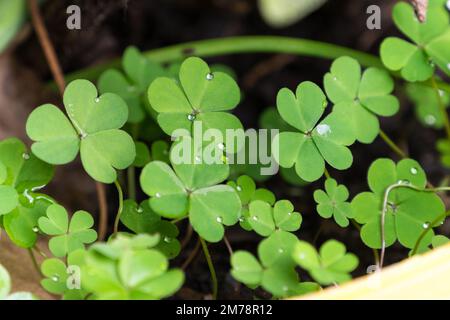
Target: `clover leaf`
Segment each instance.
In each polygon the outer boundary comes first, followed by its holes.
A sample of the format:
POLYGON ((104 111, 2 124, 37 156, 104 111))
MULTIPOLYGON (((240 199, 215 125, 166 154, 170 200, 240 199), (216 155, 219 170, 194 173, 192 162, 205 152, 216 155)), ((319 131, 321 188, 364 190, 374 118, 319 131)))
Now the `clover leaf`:
MULTIPOLYGON (((364 192, 359 194, 352 200, 351 205, 357 222, 363 225, 361 229, 361 238, 366 245, 372 248, 381 248, 383 240, 387 248, 397 240, 405 247, 413 248, 421 235, 424 229, 428 228, 429 224, 444 213, 445 207, 440 197, 431 192, 419 191, 425 188, 427 179, 425 173, 419 164, 411 159, 405 159, 395 164, 391 159, 377 159, 370 167, 368 173, 368 183, 372 192, 364 192), (384 227, 385 239, 381 238, 383 202, 387 188, 395 184, 400 184, 404 186, 393 189, 389 192, 384 227), (414 189, 407 187, 411 185, 414 189)), ((435 233, 431 229, 423 238, 421 244, 428 245, 435 233)), ((439 225, 440 221, 435 225, 439 225)))
POLYGON ((80 151, 83 167, 92 178, 102 183, 111 183, 115 181, 117 176, 116 169, 124 169, 131 165, 135 158, 135 146, 132 138, 125 132, 119 129, 127 122, 128 112, 126 104, 119 96, 109 93, 97 97, 97 90, 93 84, 86 80, 75 80, 68 85, 64 94, 64 103, 69 118, 56 106, 48 104, 39 107, 32 112, 28 119, 26 127, 28 136, 33 140, 32 150, 35 155, 42 160, 52 164, 66 164, 74 160, 80 151))
POLYGON ((38 219, 39 228, 46 234, 52 236, 49 242, 49 250, 57 257, 63 257, 76 250, 84 248, 84 244, 88 244, 94 242, 97 238, 97 234, 95 230, 91 229, 94 224, 94 221, 92 217, 88 212, 82 211, 75 212, 69 222, 68 212, 61 205, 54 204, 49 206, 46 213, 46 217, 42 217, 38 219))
POLYGON ((218 184, 227 178, 229 174, 229 165, 222 163, 216 163, 208 164, 201 159, 200 149, 196 149, 190 137, 184 137, 172 145, 171 158, 172 167, 161 161, 152 161, 143 169, 140 180, 143 191, 151 197, 149 201, 151 208, 162 217, 175 219, 189 215, 189 219, 193 228, 201 237, 210 242, 219 242, 224 236, 224 226, 234 225, 238 220, 240 215, 241 203, 238 195, 231 186, 218 184), (181 157, 188 161, 180 163, 178 158, 180 149, 184 145, 190 146, 181 157))
POLYGON ((415 43, 414 44, 402 39, 395 37, 389 37, 385 39, 381 45, 380 54, 383 63, 389 70, 400 71, 403 78, 411 82, 428 80, 433 74, 435 69, 435 63, 445 74, 450 75, 449 60, 450 62, 450 51, 449 47, 450 39, 449 16, 444 6, 445 0, 436 0, 429 3, 426 20, 421 23, 417 18, 414 9, 411 5, 405 2, 401 2, 395 5, 393 11, 393 20, 398 29, 415 43))
POLYGON ((293 258, 303 269, 307 270, 313 279, 322 285, 339 284, 351 279, 350 273, 355 270, 359 262, 357 256, 350 253, 346 253, 346 247, 341 243, 335 240, 329 240, 320 247, 319 254, 314 247, 305 241, 299 241, 295 246, 293 253, 293 258))
POLYGON ((168 73, 158 64, 145 57, 136 47, 128 47, 124 53, 122 61, 122 67, 125 73, 115 69, 110 69, 104 72, 100 77, 98 81, 98 85, 100 93, 113 93, 118 95, 125 100, 128 106, 129 110, 128 122, 133 123, 138 123, 143 121, 146 115, 145 111, 147 103, 145 94, 151 82, 158 77, 164 76, 168 73))
MULTIPOLYGON (((444 125, 444 121, 440 107, 440 102, 436 94, 436 90, 430 87, 416 83, 406 83, 406 92, 409 98, 415 104, 415 112, 418 119, 423 125, 437 129, 441 129, 444 125)), ((450 95, 446 92, 439 90, 440 99, 447 109, 450 104, 450 95)))
POLYGON ((448 237, 441 235, 435 235, 432 240, 432 244, 433 248, 436 248, 447 244, 450 243, 450 239, 448 237))
POLYGON ((443 166, 450 168, 450 141, 447 139, 439 139, 436 144, 436 147, 440 154, 440 160, 443 166))
POLYGON ((268 236, 275 232, 278 229, 291 232, 295 231, 299 229, 302 221, 302 217, 298 212, 294 212, 294 207, 290 201, 284 200, 277 201, 273 207, 267 202, 259 200, 254 200, 249 205, 249 210, 250 216, 248 221, 254 231, 260 235, 264 236, 268 236))
POLYGON ((271 150, 280 150, 273 155, 281 167, 288 168, 295 166, 295 171, 299 177, 309 182, 317 180, 323 175, 325 168, 325 162, 337 169, 342 170, 349 168, 353 160, 351 152, 347 147, 353 143, 355 139, 351 129, 346 121, 346 117, 333 111, 318 124, 327 106, 327 101, 323 92, 316 84, 307 81, 301 83, 297 88, 296 94, 286 88, 279 91, 277 98, 277 108, 282 118, 290 125, 296 128, 299 132, 282 132, 274 138, 271 150))
MULTIPOLYGON (((182 271, 178 269, 174 269, 168 270, 168 262, 166 257, 161 253, 154 249, 146 249, 145 247, 133 246, 123 247, 123 244, 118 246, 123 248, 117 252, 115 241, 119 241, 123 243, 123 239, 118 238, 99 246, 92 246, 84 257, 85 261, 82 270, 83 277, 82 282, 82 288, 92 293, 95 299, 104 300, 135 300, 160 299, 174 294, 181 286, 184 280, 184 275, 182 271), (104 252, 116 252, 116 258, 104 254, 104 252), (110 247, 108 251, 104 247, 110 247)), ((135 236, 144 239, 149 236, 141 236, 135 236)), ((131 238, 130 243, 135 243, 131 238)))
POLYGON ((251 201, 260 200, 266 202, 271 205, 275 204, 276 199, 274 194, 270 191, 266 189, 262 188, 257 189, 255 183, 251 177, 244 175, 238 178, 236 182, 232 181, 227 182, 228 185, 233 187, 237 192, 241 201, 241 215, 239 219, 240 226, 245 230, 250 231, 253 229, 249 221, 250 217, 249 205, 251 201))
POLYGON ((343 227, 347 227, 349 224, 349 218, 353 218, 353 214, 352 209, 350 204, 347 200, 349 196, 349 192, 345 185, 338 185, 335 179, 330 178, 325 181, 325 191, 321 190, 316 190, 314 193, 314 199, 317 204, 317 211, 321 217, 328 219, 333 216, 334 219, 339 226, 343 227))
POLYGON ((62 295, 64 300, 81 300, 85 298, 87 294, 87 292, 81 288, 81 278, 82 280, 81 268, 84 263, 84 250, 77 250, 70 253, 67 258, 67 265, 59 259, 55 258, 45 259, 41 266, 41 271, 45 278, 41 280, 41 284, 44 289, 50 293, 58 295, 62 295))
POLYGON ((369 68, 363 73, 361 73, 361 66, 355 59, 348 57, 340 57, 333 62, 329 73, 324 76, 324 86, 328 97, 334 104, 334 110, 346 113, 349 124, 354 131, 355 138, 362 143, 371 143, 375 139, 379 132, 379 122, 376 116, 393 116, 399 109, 399 103, 397 98, 390 94, 394 88, 394 82, 388 73, 384 70, 376 68, 369 68))
POLYGON ((156 214, 151 208, 148 199, 139 205, 133 200, 126 200, 124 203, 124 208, 120 219, 125 226, 137 234, 144 233, 152 234, 156 233, 160 235, 160 242, 155 248, 159 250, 169 258, 173 258, 177 256, 181 249, 180 243, 177 238, 179 231, 175 224, 165 220, 162 220, 160 215, 156 214))
POLYGON ((286 297, 294 295, 299 295, 318 290, 320 288, 317 284, 306 282, 301 282, 295 269, 295 263, 292 258, 292 254, 298 239, 290 233, 279 230, 261 242, 258 247, 258 253, 259 261, 250 253, 246 251, 238 251, 233 254, 231 258, 231 262, 232 268, 231 273, 234 278, 252 288, 261 286, 276 297, 286 297))
POLYGON ((164 77, 159 78, 152 82, 148 90, 148 98, 151 106, 158 114, 157 120, 162 129, 166 134, 171 135, 176 130, 182 128, 191 132, 194 122, 200 121, 205 131, 210 128, 219 129, 225 138, 225 129, 242 129, 242 125, 238 118, 231 114, 223 111, 233 110, 240 101, 240 91, 235 81, 228 75, 222 72, 212 72, 206 62, 199 58, 192 57, 185 60, 180 68, 179 75, 179 81, 170 78, 164 77))

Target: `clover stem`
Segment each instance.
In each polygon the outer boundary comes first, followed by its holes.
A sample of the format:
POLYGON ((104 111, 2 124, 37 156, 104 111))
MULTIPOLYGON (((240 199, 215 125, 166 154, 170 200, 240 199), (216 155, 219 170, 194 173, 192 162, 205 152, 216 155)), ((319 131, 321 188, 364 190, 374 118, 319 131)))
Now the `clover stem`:
POLYGON ((444 121, 444 125, 448 141, 449 139, 450 141, 450 123, 446 109, 441 97, 440 90, 438 86, 434 75, 433 75, 430 80, 435 92, 437 98, 440 111, 442 115, 444 121))
MULTIPOLYGON (((373 255, 376 267, 377 266, 379 266, 380 260, 379 254, 377 249, 372 248, 373 255)), ((359 232, 361 232, 361 226, 353 219, 349 219, 352 224, 358 231, 359 232)))
POLYGON ((199 240, 200 240, 205 257, 210 271, 211 276, 212 286, 213 294, 212 292, 213 300, 217 300, 218 287, 218 283, 216 273, 211 257, 210 253, 208 249, 207 244, 204 239, 199 236, 199 240))
POLYGON ((127 170, 128 189, 128 197, 133 200, 136 200, 136 196, 135 173, 135 168, 132 164, 127 170))
POLYGON ((43 276, 38 264, 35 256, 33 250, 32 252, 32 248, 29 248, 28 251, 30 257, 32 261, 33 266, 37 272, 41 277, 43 276))
POLYGON ((115 219, 114 226, 114 237, 118 232, 118 231, 120 220, 121 215, 123 211, 123 192, 120 183, 116 180, 114 183, 116 187, 118 193, 119 201, 119 205, 117 214, 115 219))
MULTIPOLYGON (((388 207, 388 200, 390 192, 397 188, 402 187, 412 189, 417 191, 428 192, 450 191, 450 187, 446 187, 428 188, 424 189, 417 187, 413 185, 408 182, 400 181, 391 185, 385 190, 383 201, 383 205, 381 215, 381 252, 380 256, 379 269, 381 270, 383 266, 386 246, 385 239, 385 219, 388 207)), ((438 222, 434 222, 432 225, 436 224, 438 222)))
POLYGON ((181 268, 182 270, 186 270, 187 268, 197 255, 200 248, 201 244, 200 240, 198 239, 194 248, 191 252, 188 257, 182 265, 181 268))
MULTIPOLYGON (((343 56, 349 56, 359 61, 363 66, 384 68, 382 62, 378 57, 359 51, 344 47, 322 42, 305 39, 294 38, 278 36, 237 36, 203 40, 192 42, 184 43, 145 52, 146 56, 153 61, 159 63, 164 63, 178 61, 190 56, 209 57, 232 54, 253 53, 270 53, 274 54, 279 53, 302 56, 306 56, 329 59, 333 59, 343 56)), ((103 71, 109 68, 120 67, 120 60, 119 59, 92 67, 68 75, 68 80, 81 79, 96 80, 103 71)), ((437 86, 450 93, 450 85, 440 81, 437 86)), ((400 73, 392 72, 394 76, 400 77, 400 73)), ((431 86, 430 81, 425 81, 424 85, 431 86)))
POLYGON ((331 177, 331 176, 326 168, 324 170, 325 177, 328 179, 332 178, 331 177))
POLYGON ((403 152, 399 146, 395 144, 392 139, 390 139, 388 135, 382 130, 380 129, 379 135, 384 141, 396 154, 402 158, 406 158, 408 157, 405 152, 403 152))
POLYGON ((226 238, 225 234, 223 239, 228 251, 230 256, 234 255, 233 254, 233 250, 231 245, 227 237, 226 238))
POLYGON ((428 224, 426 228, 423 231, 417 240, 413 249, 411 253, 411 256, 413 256, 418 253, 417 252, 420 244, 423 239, 428 232, 429 231, 440 221, 444 219, 448 216, 450 215, 450 211, 446 211, 443 215, 438 216, 435 220, 428 224))

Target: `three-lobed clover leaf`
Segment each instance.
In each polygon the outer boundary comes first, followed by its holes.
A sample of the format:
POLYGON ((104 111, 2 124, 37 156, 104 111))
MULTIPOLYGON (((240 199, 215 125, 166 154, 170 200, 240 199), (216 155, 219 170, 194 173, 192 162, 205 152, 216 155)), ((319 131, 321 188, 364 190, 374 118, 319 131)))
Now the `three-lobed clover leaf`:
POLYGON ((82 268, 82 288, 93 294, 93 299, 104 300, 137 300, 160 299, 173 295, 181 286, 184 280, 184 273, 178 269, 168 269, 168 262, 166 256, 157 250, 148 248, 147 245, 156 244, 158 240, 154 241, 147 235, 139 235, 124 242, 123 237, 118 237, 106 243, 92 246, 84 257, 84 264, 82 268), (139 238, 138 242, 133 240, 139 238))
POLYGON ((240 226, 245 230, 250 231, 253 229, 249 221, 250 217, 249 205, 251 201, 260 200, 266 202, 271 205, 275 204, 276 199, 274 194, 270 191, 266 189, 262 188, 257 189, 254 180, 248 176, 244 175, 238 178, 236 182, 232 181, 228 181, 228 185, 234 188, 238 194, 241 201, 242 208, 241 209, 241 215, 239 219, 240 226))
POLYGON ((295 246, 293 253, 293 259, 297 262, 299 266, 308 271, 312 278, 319 283, 323 285, 338 284, 352 279, 350 273, 355 270, 358 265, 359 261, 356 255, 350 253, 346 253, 346 247, 341 243, 335 240, 329 240, 323 244, 318 253, 312 245, 304 241, 299 241, 295 246))
POLYGON ((418 119, 423 125, 437 129, 443 128, 444 124, 444 120, 440 106, 441 101, 447 109, 450 104, 450 96, 446 91, 439 90, 439 99, 435 89, 428 86, 417 83, 406 83, 406 92, 409 98, 415 104, 415 112, 418 119))
POLYGON ((124 53, 122 61, 122 67, 125 73, 115 69, 110 69, 102 73, 98 81, 99 90, 102 94, 107 93, 113 93, 118 95, 124 99, 128 106, 129 110, 128 122, 133 123, 137 123, 142 122, 145 118, 146 113, 145 111, 147 102, 145 94, 151 82, 158 77, 164 76, 168 73, 158 64, 145 57, 136 47, 128 47, 124 53))
POLYGON ((3 227, 10 238, 15 244, 21 247, 28 248, 32 247, 35 243, 37 236, 36 230, 38 218, 45 214, 46 207, 51 204, 52 199, 44 195, 37 192, 49 183, 53 176, 54 171, 52 166, 27 153, 26 146, 19 140, 15 138, 0 141, 0 217, 3 217, 2 223, 3 227))
POLYGON ((333 217, 337 224, 342 227, 347 227, 349 224, 349 219, 354 217, 350 203, 347 200, 349 196, 349 192, 345 185, 338 185, 335 179, 330 178, 325 181, 325 191, 321 190, 316 190, 314 193, 314 199, 317 204, 317 211, 320 216, 327 219, 333 217))
POLYGON ((176 129, 185 129, 191 133, 194 122, 200 121, 204 131, 213 128, 221 131, 225 138, 225 129, 242 129, 242 125, 238 118, 226 111, 234 109, 240 101, 240 90, 233 78, 222 72, 212 72, 207 63, 200 58, 192 57, 185 60, 179 70, 179 81, 166 77, 159 78, 152 82, 148 90, 148 98, 151 106, 158 114, 157 121, 165 134, 172 135, 176 129))
POLYGON ((231 186, 219 184, 229 176, 229 165, 222 163, 215 163, 209 164, 201 158, 201 149, 196 149, 190 137, 184 137, 172 145, 171 158, 172 167, 161 161, 152 161, 143 169, 140 180, 143 191, 151 197, 149 201, 151 208, 162 217, 174 219, 181 218, 188 214, 190 222, 193 228, 201 237, 210 242, 218 242, 224 237, 224 226, 234 225, 240 217, 241 203, 238 195, 231 186), (180 151, 183 147, 188 145, 187 150, 180 151), (179 159, 179 151, 185 154, 179 159))
POLYGON ((282 132, 274 138, 271 150, 279 150, 273 154, 281 167, 288 168, 295 166, 295 171, 299 177, 309 182, 317 180, 323 175, 325 168, 325 162, 337 169, 342 170, 349 168, 353 160, 351 152, 347 147, 353 143, 355 139, 351 127, 347 122, 346 116, 335 111, 326 116, 323 120, 319 122, 327 105, 326 97, 320 88, 314 83, 307 81, 298 86, 295 94, 287 88, 280 90, 277 97, 277 108, 282 118, 290 125, 296 128, 299 132, 282 132))
POLYGON ((450 75, 450 38, 449 15, 445 8, 445 0, 430 1, 427 11, 427 16, 425 22, 420 22, 417 18, 414 9, 410 4, 403 2, 396 4, 393 10, 393 20, 398 29, 415 43, 414 44, 402 39, 395 37, 389 37, 385 39, 381 45, 380 52, 381 59, 385 66, 391 70, 400 71, 403 78, 411 82, 428 80, 433 74, 436 64, 445 74, 450 75))
POLYGON ((276 202, 273 207, 267 202, 260 200, 256 200, 249 203, 249 216, 248 221, 253 230, 260 235, 266 237, 272 234, 277 230, 282 230, 290 232, 296 231, 300 228, 302 221, 302 217, 299 212, 294 212, 294 205, 288 200, 281 200, 276 202))
POLYGON ((179 232, 176 225, 166 220, 162 220, 160 215, 156 214, 151 208, 148 199, 139 205, 133 200, 125 200, 122 214, 120 218, 121 222, 129 229, 138 234, 144 233, 151 234, 159 234, 160 238, 160 242, 155 248, 161 251, 169 258, 173 258, 177 256, 181 249, 180 243, 177 238, 179 232))
POLYGON ((95 230, 91 229, 94 224, 94 221, 92 217, 88 212, 82 211, 75 212, 69 223, 69 217, 67 212, 61 205, 54 204, 49 206, 46 213, 46 217, 39 218, 38 222, 40 230, 46 234, 52 236, 48 244, 51 252, 57 257, 63 257, 76 250, 84 248, 84 244, 88 244, 94 242, 97 238, 97 234, 95 230))
POLYGON ((377 136, 380 128, 377 116, 393 116, 399 109, 399 103, 397 98, 391 94, 394 88, 394 83, 387 71, 376 68, 369 68, 362 73, 360 64, 355 59, 348 57, 340 57, 333 62, 329 73, 324 76, 324 86, 328 97, 334 104, 333 110, 346 114, 348 123, 353 130, 355 138, 362 143, 371 143, 377 136))
POLYGON ((128 108, 124 101, 118 96, 109 92, 98 97, 97 90, 93 84, 86 80, 75 80, 68 85, 64 93, 64 104, 69 118, 56 106, 48 104, 39 107, 32 112, 28 119, 26 127, 28 136, 33 140, 32 150, 35 155, 42 160, 52 164, 66 164, 74 160, 79 151, 83 166, 89 175, 95 180, 105 183, 113 183, 117 176, 116 169, 125 169, 133 163, 136 154, 133 140, 125 131, 119 130, 125 123, 128 117, 128 108))
POLYGON ((318 290, 320 288, 316 283, 301 282, 295 268, 295 263, 292 258, 292 254, 298 240, 293 234, 279 230, 261 242, 258 247, 258 254, 259 260, 250 253, 246 251, 238 251, 233 254, 231 258, 231 264, 232 268, 231 273, 234 278, 252 288, 261 286, 276 297, 285 297, 302 294, 318 290))
MULTIPOLYGON (((427 181, 425 172, 417 162, 411 159, 404 159, 395 164, 391 159, 377 159, 370 167, 368 173, 368 183, 372 192, 364 192, 359 194, 352 200, 351 205, 357 222, 363 225, 361 229, 361 238, 366 245, 372 248, 381 248, 383 240, 387 248, 397 240, 405 247, 413 248, 424 230, 444 213, 445 207, 439 196, 431 192, 419 191, 425 188, 427 181), (391 190, 388 197, 387 210, 385 215, 384 232, 385 236, 382 240, 382 210, 384 197, 387 189, 394 184, 401 184, 402 186, 391 190)), ((425 246, 429 244, 435 233, 431 229, 423 238, 421 242, 425 246)))
POLYGON ((41 271, 44 277, 41 281, 41 284, 44 289, 50 293, 58 295, 62 295, 64 300, 81 300, 85 298, 87 294, 87 292, 81 288, 81 278, 82 280, 81 268, 84 263, 84 250, 80 249, 69 253, 67 259, 67 265, 62 260, 55 258, 46 259, 41 265, 41 271))

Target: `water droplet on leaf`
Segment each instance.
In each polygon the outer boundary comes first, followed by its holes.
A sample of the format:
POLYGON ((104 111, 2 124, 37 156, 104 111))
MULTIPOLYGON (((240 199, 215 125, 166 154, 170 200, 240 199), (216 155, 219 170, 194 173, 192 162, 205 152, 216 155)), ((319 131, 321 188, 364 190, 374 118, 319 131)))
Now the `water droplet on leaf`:
POLYGON ((30 159, 30 155, 27 153, 23 153, 22 156, 23 159, 28 160, 30 159))
POLYGON ((240 192, 241 190, 242 192, 242 187, 238 185, 236 188, 236 190, 240 192))
POLYGON ((143 208, 139 207, 138 207, 136 211, 139 213, 142 213, 144 211, 143 208))
POLYGON ((157 192, 155 195, 156 198, 160 198, 161 196, 161 194, 157 192))
POLYGON ((430 225, 430 223, 428 222, 426 222, 421 226, 425 229, 427 229, 430 225))
POLYGON ((51 280, 52 278, 52 281, 57 282, 59 281, 59 276, 57 275, 53 275, 55 276, 52 276, 51 280))
POLYGON ((225 145, 223 143, 219 143, 218 146, 218 147, 220 150, 224 150, 225 149, 225 145))
POLYGON ((189 121, 194 121, 196 118, 195 114, 189 114, 187 117, 189 121))
POLYGON ((208 73, 206 77, 207 80, 210 81, 214 79, 214 75, 212 73, 208 73))
POLYGON ((318 134, 322 136, 325 135, 326 135, 331 132, 331 129, 329 125, 325 124, 319 124, 316 129, 318 134))
POLYGON ((164 242, 169 243, 172 241, 172 238, 171 238, 167 236, 165 237, 164 238, 164 242))
POLYGON ((223 220, 222 217, 217 217, 216 220, 218 223, 222 223, 223 220))
POLYGON ((36 233, 39 231, 39 228, 35 226, 35 227, 32 228, 32 231, 36 233))
POLYGON ((429 125, 434 125, 436 122, 436 118, 432 115, 426 115, 424 119, 425 123, 429 125))
POLYGON ((418 172, 417 168, 413 167, 410 169, 411 174, 416 175, 418 172))
POLYGON ((255 222, 256 220, 257 222, 258 218, 257 216, 253 216, 252 218, 255 222))
POLYGON ((101 100, 98 98, 96 98, 95 101, 97 103, 101 100))

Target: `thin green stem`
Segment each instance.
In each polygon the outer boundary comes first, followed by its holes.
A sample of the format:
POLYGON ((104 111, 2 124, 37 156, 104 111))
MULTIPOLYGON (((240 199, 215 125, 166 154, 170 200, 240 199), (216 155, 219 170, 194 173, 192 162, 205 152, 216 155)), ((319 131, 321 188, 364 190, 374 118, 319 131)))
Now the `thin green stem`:
MULTIPOLYGON (((377 67, 384 68, 380 59, 376 56, 348 48, 328 43, 310 40, 278 36, 238 36, 236 37, 228 37, 190 42, 152 50, 145 52, 145 55, 152 60, 159 63, 167 63, 181 60, 189 56, 210 57, 232 54, 255 53, 280 53, 321 58, 330 59, 334 59, 343 56, 349 56, 355 58, 361 64, 366 67, 377 67)), ((101 64, 70 74, 66 77, 67 81, 78 79, 96 80, 103 71, 107 69, 120 67, 120 59, 101 64)), ((440 89, 450 92, 450 85, 440 81, 438 85, 440 89)), ((424 84, 431 86, 428 80, 424 84)), ((399 76, 399 73, 393 73, 394 76, 399 76)))
POLYGON ((396 154, 402 158, 406 158, 408 157, 405 152, 403 152, 399 146, 391 139, 389 137, 384 131, 380 129, 380 133, 379 134, 380 136, 385 142, 396 154))
POLYGON ((413 256, 418 253, 417 252, 419 248, 421 242, 427 233, 441 221, 445 219, 450 213, 450 211, 447 211, 442 215, 438 217, 433 221, 427 225, 427 226, 423 231, 417 240, 413 249, 411 253, 411 256, 413 256))
POLYGON ((444 121, 444 125, 448 140, 450 140, 450 123, 446 109, 441 96, 441 91, 439 88, 434 75, 433 75, 430 80, 433 88, 435 89, 435 93, 437 98, 440 111, 442 115, 444 121))
POLYGON ((121 215, 123 211, 123 193, 122 188, 119 182, 116 180, 114 183, 116 187, 118 193, 119 201, 119 205, 117 214, 115 219, 114 226, 114 237, 118 232, 118 231, 120 220, 121 215))
POLYGON ((324 170, 325 177, 328 179, 332 178, 331 177, 331 176, 326 168, 324 170))
POLYGON ((206 243, 204 239, 199 236, 199 240, 200 240, 205 257, 210 271, 211 276, 212 286, 213 294, 212 292, 213 300, 217 300, 218 289, 218 282, 215 269, 212 261, 211 256, 206 243))
POLYGON ((30 257, 32 261, 33 266, 39 275, 42 277, 42 273, 39 266, 33 251, 32 248, 29 248, 28 251, 30 257))

